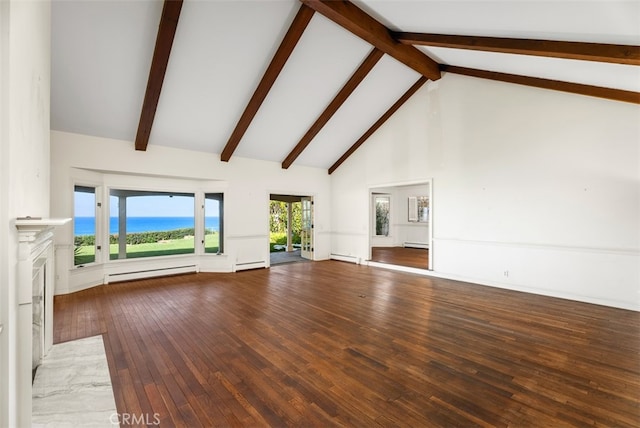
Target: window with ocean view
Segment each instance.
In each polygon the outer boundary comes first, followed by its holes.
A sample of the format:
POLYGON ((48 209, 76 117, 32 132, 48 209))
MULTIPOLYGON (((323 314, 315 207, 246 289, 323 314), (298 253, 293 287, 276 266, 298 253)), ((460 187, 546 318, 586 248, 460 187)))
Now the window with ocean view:
POLYGON ((191 254, 195 252, 195 197, 193 193, 185 193, 146 191, 111 189, 109 205, 110 211, 109 227, 110 247, 110 260, 182 254, 191 254))
POLYGON ((96 196, 95 187, 82 186, 76 185, 74 188, 74 266, 82 266, 82 265, 95 262, 96 236, 96 196))

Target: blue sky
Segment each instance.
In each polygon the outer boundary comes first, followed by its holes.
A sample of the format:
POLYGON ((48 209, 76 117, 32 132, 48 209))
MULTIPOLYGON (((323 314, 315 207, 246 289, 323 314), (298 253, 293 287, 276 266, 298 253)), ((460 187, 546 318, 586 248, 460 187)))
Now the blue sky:
MULTIPOLYGON (((190 217, 194 216, 194 197, 174 196, 175 197, 164 196, 146 196, 144 197, 129 197, 127 200, 127 216, 132 217, 190 217)), ((95 195, 91 193, 75 192, 75 217, 91 217, 95 215, 95 195)), ((218 201, 207 199, 205 205, 205 212, 207 216, 217 215, 218 207, 218 201)), ((109 207, 111 217, 118 217, 118 199, 115 197, 111 197, 109 207)))

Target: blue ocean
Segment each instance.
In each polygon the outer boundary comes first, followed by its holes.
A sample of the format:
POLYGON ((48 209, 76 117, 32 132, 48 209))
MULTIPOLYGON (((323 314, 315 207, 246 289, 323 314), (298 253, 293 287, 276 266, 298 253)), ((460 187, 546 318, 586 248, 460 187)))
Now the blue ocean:
MULTIPOLYGON (((129 217, 127 220, 127 232, 131 233, 157 231, 164 231, 185 228, 194 228, 194 217, 129 217)), ((74 235, 91 235, 95 233, 95 217, 75 217, 74 222, 74 235)), ((205 217, 205 228, 219 231, 219 217, 205 217)), ((110 217, 110 227, 109 234, 118 234, 118 217, 110 217)))

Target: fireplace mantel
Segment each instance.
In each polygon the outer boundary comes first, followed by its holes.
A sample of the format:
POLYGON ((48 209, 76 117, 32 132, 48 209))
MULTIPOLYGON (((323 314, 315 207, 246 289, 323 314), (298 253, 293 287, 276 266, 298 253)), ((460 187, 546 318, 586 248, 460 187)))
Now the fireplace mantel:
POLYGON ((33 218, 28 217, 16 219, 15 225, 18 230, 18 242, 19 240, 18 253, 19 268, 18 277, 18 300, 19 304, 26 304, 31 303, 32 292, 31 281, 31 270, 35 261, 52 241, 53 237, 53 228, 57 226, 61 226, 71 221, 71 218, 33 218))
POLYGON ((38 235, 54 227, 63 225, 71 221, 71 218, 34 218, 27 217, 15 219, 15 225, 19 232, 19 242, 32 242, 36 240, 38 235))

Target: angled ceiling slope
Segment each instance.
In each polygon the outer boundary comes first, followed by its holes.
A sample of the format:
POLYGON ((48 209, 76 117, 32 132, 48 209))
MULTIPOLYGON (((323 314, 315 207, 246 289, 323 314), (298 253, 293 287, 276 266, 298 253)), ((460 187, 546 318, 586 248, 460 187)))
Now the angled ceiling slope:
POLYGON ((229 161, 233 155, 280 162, 285 169, 293 164, 327 168, 331 174, 426 81, 440 79, 441 71, 640 104, 640 3, 609 0, 582 2, 503 1, 375 0, 336 1, 300 0, 233 1, 229 0, 183 0, 122 2, 70 0, 52 2, 52 129, 134 141, 136 149, 144 150, 148 143, 221 154, 221 160, 229 161))
MULTIPOLYGON (((373 53, 383 50, 413 69, 435 80, 440 77, 440 73, 433 70, 433 60, 410 49, 406 50, 402 46, 421 45, 531 55, 638 65, 640 61, 640 48, 633 46, 607 44, 485 37, 452 36, 417 33, 393 32, 375 19, 348 1, 300 0, 305 4, 371 44, 375 47, 373 53)), ((507 74, 439 64, 439 69, 449 72, 482 78, 558 90, 628 102, 639 102, 638 94, 634 92, 552 80, 507 74)), ((346 85, 284 160, 281 167, 288 168, 295 161, 350 94, 353 89, 345 92, 346 85)), ((370 129, 379 127, 391 115, 387 112, 328 169, 330 174, 373 133, 370 129)), ((394 106, 403 103, 406 93, 394 106)))
POLYGON ((221 154, 221 161, 229 161, 240 141, 268 94, 275 81, 279 75, 310 21, 314 13, 313 9, 301 6, 279 47, 270 63, 233 132, 221 154))
MULTIPOLYGON (((382 56, 386 53, 411 68, 436 80, 440 77, 439 65, 430 58, 412 46, 404 46, 392 39, 388 29, 351 3, 347 2, 337 2, 311 1, 303 0, 302 10, 308 8, 319 12, 324 16, 337 23, 345 29, 374 46, 371 52, 340 90, 337 94, 285 158, 282 162, 282 167, 286 169, 290 167, 343 104, 356 88, 365 78, 382 56)), ((233 151, 239 145, 239 139, 232 136, 221 157, 222 161, 228 161, 233 151)), ((235 129, 241 128, 244 132, 250 124, 242 117, 235 129)), ((254 99, 261 88, 260 85, 254 94, 254 99)), ((264 76, 263 81, 268 75, 268 69, 264 76)), ((247 108, 251 107, 251 100, 247 108)), ((272 79, 278 78, 276 74, 272 79)))

